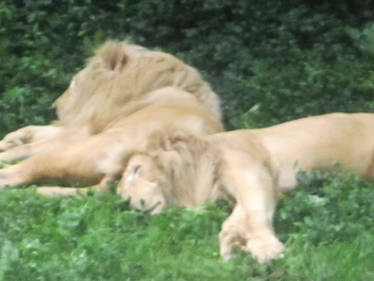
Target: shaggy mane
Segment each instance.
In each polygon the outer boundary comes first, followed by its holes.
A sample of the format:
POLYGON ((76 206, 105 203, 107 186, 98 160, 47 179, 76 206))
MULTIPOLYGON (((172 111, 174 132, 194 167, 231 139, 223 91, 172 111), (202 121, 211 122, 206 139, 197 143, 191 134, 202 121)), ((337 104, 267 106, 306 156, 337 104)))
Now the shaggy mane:
POLYGON ((114 119, 126 115, 126 106, 131 102, 140 102, 152 92, 165 87, 173 87, 189 93, 198 99, 201 104, 216 118, 220 121, 221 115, 218 95, 213 92, 208 83, 204 81, 196 69, 192 68, 173 56, 159 51, 154 51, 135 45, 126 42, 108 41, 96 51, 94 56, 88 60, 87 66, 75 76, 66 92, 56 100, 55 104, 60 123, 66 126, 89 125, 95 133, 102 131, 114 119))
POLYGON ((211 147, 207 141, 192 135, 177 133, 161 140, 159 146, 160 147, 153 155, 158 166, 165 172, 167 177, 170 181, 170 186, 173 190, 165 190, 169 197, 174 199, 180 205, 190 206, 193 205, 200 205, 208 201, 213 201, 224 196, 219 189, 219 185, 217 181, 220 163, 219 158, 215 149, 211 147))

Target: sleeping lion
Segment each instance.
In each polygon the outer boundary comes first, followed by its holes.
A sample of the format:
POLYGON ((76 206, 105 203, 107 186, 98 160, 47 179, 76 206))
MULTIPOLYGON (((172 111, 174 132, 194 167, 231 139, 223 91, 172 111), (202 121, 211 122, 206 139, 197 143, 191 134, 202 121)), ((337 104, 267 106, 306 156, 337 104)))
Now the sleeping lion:
POLYGON ((129 160, 118 187, 118 193, 130 202, 130 206, 148 211, 153 214, 161 212, 165 206, 193 206, 220 199, 227 199, 236 203, 232 213, 223 224, 222 229, 219 235, 221 256, 227 261, 235 250, 248 251, 262 263, 280 256, 284 247, 275 235, 272 226, 272 219, 277 200, 286 192, 293 189, 297 185, 296 174, 299 170, 308 171, 315 169, 330 169, 334 167, 354 171, 361 176, 372 180, 374 176, 374 135, 373 131, 374 114, 350 114, 335 113, 301 119, 262 129, 232 131, 201 137, 172 132, 170 134, 163 132, 156 136, 154 145, 148 153, 134 154, 129 160))
MULTIPOLYGON (((0 170, 0 188, 32 183, 51 183, 59 185, 70 185, 78 183, 82 185, 92 185, 98 189, 107 187, 107 182, 120 177, 130 156, 135 153, 145 152, 153 140, 154 131, 166 129, 173 131, 179 130, 199 136, 219 132, 223 130, 218 96, 212 90, 196 70, 170 55, 123 42, 109 41, 103 45, 89 61, 86 67, 73 78, 68 88, 54 103, 59 120, 47 126, 29 126, 8 134, 0 143, 0 160, 27 159, 15 165, 8 166, 0 170)), ((65 193, 76 193, 76 190, 65 189, 65 193)))

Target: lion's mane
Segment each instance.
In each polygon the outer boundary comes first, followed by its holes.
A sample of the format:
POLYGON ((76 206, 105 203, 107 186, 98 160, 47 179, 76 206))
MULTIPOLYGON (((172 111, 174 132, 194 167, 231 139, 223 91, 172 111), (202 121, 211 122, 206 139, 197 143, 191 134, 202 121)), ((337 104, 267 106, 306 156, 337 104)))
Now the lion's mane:
POLYGON ((77 74, 72 80, 69 87, 55 102, 58 118, 58 124, 65 126, 74 126, 89 125, 94 133, 99 133, 111 122, 120 116, 126 116, 130 108, 148 98, 152 91, 166 87, 174 87, 185 91, 196 97, 201 104, 206 106, 207 110, 217 119, 221 118, 219 98, 212 90, 208 83, 204 81, 196 69, 187 65, 173 56, 162 52, 152 50, 124 42, 108 41, 96 51, 94 56, 89 59, 86 67, 77 74))

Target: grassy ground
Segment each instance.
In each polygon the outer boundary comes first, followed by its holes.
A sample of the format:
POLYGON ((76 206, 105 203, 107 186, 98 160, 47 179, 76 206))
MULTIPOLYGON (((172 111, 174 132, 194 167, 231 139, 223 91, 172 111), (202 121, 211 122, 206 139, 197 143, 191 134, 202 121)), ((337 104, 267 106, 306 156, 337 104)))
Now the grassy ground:
POLYGON ((0 280, 137 280, 173 280, 177 281, 188 280, 254 280, 258 281, 273 280, 336 280, 343 281, 374 280, 374 185, 360 181, 350 176, 317 173, 311 176, 301 175, 301 187, 281 202, 275 221, 277 233, 286 244, 287 250, 284 258, 267 265, 259 265, 248 254, 240 253, 230 262, 220 261, 217 236, 221 224, 229 212, 229 207, 223 202, 195 209, 170 209, 161 215, 149 216, 128 209, 116 195, 96 193, 86 198, 44 198, 36 195, 32 189, 7 189, 0 191, 0 280))

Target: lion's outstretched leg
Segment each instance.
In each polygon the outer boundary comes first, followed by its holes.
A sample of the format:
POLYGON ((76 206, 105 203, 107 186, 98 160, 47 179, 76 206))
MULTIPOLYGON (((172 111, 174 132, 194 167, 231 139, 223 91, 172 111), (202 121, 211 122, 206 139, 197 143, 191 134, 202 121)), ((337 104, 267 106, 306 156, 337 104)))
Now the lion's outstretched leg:
POLYGON ((91 186, 92 187, 80 187, 76 188, 60 187, 56 186, 52 187, 51 186, 47 187, 40 187, 36 189, 36 192, 44 196, 70 196, 87 195, 88 192, 93 191, 103 191, 105 192, 110 191, 110 183, 117 179, 115 176, 107 176, 103 178, 99 184, 91 186))
MULTIPOLYGON (((42 134, 41 132, 37 133, 38 136, 35 138, 36 134, 30 143, 24 142, 24 143, 9 149, 1 153, 0 154, 0 161, 8 161, 19 160, 27 158, 33 155, 47 152, 65 147, 77 141, 82 140, 86 138, 90 135, 88 128, 84 128, 76 129, 73 128, 69 129, 63 129, 62 127, 48 126, 44 127, 51 127, 42 134)), ((0 143, 4 143, 5 138, 0 143)), ((28 127, 22 128, 24 129, 28 127)))
POLYGON ((0 170, 0 187, 21 185, 33 183, 55 182, 59 184, 66 184, 79 183, 87 185, 96 184, 104 177, 104 173, 100 172, 97 168, 99 164, 101 154, 99 149, 95 149, 89 146, 85 147, 84 143, 74 144, 65 149, 60 149, 47 153, 35 155, 15 165, 8 166, 0 170))
POLYGON ((88 185, 95 184, 99 182, 104 175, 96 170, 93 164, 87 163, 86 167, 83 167, 84 164, 78 159, 74 160, 75 159, 55 159, 49 154, 42 154, 29 158, 24 161, 17 164, 8 166, 0 170, 0 189, 7 186, 11 187, 36 183, 54 182, 64 184, 82 183, 88 185))
POLYGON ((0 170, 0 188, 7 186, 23 185, 33 183, 54 183, 68 185, 77 183, 88 186, 98 184, 106 175, 116 176, 121 174, 128 157, 133 153, 144 148, 147 142, 144 139, 142 134, 139 138, 139 141, 126 142, 126 136, 134 134, 125 131, 123 137, 119 132, 115 131, 114 132, 92 136, 82 141, 76 142, 66 147, 62 147, 46 153, 37 154, 17 164, 6 167, 0 170))
POLYGON ((230 258, 231 252, 236 249, 239 240, 239 248, 251 252, 257 259, 261 263, 267 262, 277 257, 279 257, 284 248, 282 244, 275 235, 272 226, 272 218, 275 207, 275 195, 272 177, 265 167, 259 166, 255 166, 248 169, 239 169, 235 167, 229 171, 229 175, 227 178, 234 189, 238 204, 233 213, 224 224, 220 235, 221 249, 221 253, 224 259, 230 258))
POLYGON ((30 125, 32 126, 27 126, 19 129, 15 131, 8 133, 0 142, 0 151, 5 151, 17 146, 24 144, 30 143, 44 139, 50 138, 59 135, 63 132, 64 128, 60 126, 50 125, 40 126, 36 126, 30 125))
POLYGON ((7 186, 17 186, 22 184, 26 182, 24 178, 20 175, 19 171, 17 168, 18 165, 9 165, 4 168, 0 170, 0 189, 1 189, 7 186))
POLYGON ((220 254, 222 258, 226 261, 232 258, 232 255, 236 252, 240 250, 246 250, 246 238, 245 240, 247 228, 245 214, 239 204, 237 204, 234 209, 232 213, 224 222, 222 226, 222 229, 219 235, 220 245, 220 254))
POLYGON ((86 195, 90 189, 85 187, 83 188, 63 187, 53 186, 49 186, 51 187, 41 187, 36 189, 36 192, 40 194, 41 195, 48 197, 57 196, 73 196, 86 195))
MULTIPOLYGON (((223 224, 222 229, 219 235, 220 245, 220 253, 222 258, 226 261, 232 258, 232 255, 239 250, 248 251, 261 263, 267 262, 277 257, 279 257, 284 249, 284 247, 274 234, 271 225, 265 225, 268 223, 261 222, 264 226, 260 226, 259 221, 260 219, 256 218, 255 214, 253 211, 249 217, 242 207, 238 204, 231 215, 223 224)), ((261 212, 257 215, 261 218, 261 212)))

